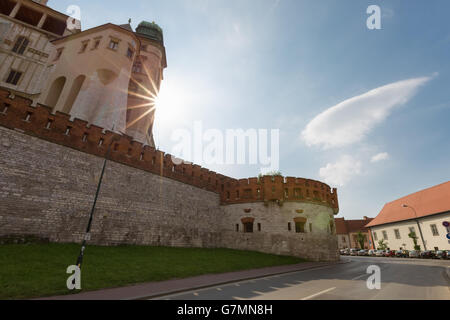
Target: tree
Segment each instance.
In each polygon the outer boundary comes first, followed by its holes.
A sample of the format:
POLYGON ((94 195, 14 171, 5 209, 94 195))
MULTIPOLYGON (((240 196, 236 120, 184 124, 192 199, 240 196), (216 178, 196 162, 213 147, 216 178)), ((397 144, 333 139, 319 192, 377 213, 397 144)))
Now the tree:
POLYGON ((378 244, 378 249, 381 250, 386 250, 387 248, 387 243, 384 242, 384 239, 383 239, 379 241, 378 244))
POLYGON ((416 250, 420 251, 421 249, 420 245, 418 245, 417 241, 418 237, 417 237, 415 232, 412 232, 408 234, 408 237, 412 239, 414 244, 414 250, 416 250))
POLYGON ((360 231, 359 231, 356 236, 356 239, 359 244, 362 250, 363 248, 364 250, 364 245, 366 241, 366 235, 365 235, 360 231))

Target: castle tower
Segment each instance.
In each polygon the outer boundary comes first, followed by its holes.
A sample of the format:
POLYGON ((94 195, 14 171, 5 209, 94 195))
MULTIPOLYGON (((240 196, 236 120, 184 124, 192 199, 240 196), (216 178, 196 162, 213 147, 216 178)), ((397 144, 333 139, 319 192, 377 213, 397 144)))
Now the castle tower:
POLYGON ((158 94, 163 76, 163 70, 167 67, 166 54, 164 44, 162 29, 156 24, 143 21, 138 26, 135 33, 141 42, 141 48, 140 53, 136 58, 133 67, 129 87, 127 118, 127 128, 126 133, 134 138, 135 140, 147 143, 154 147, 153 131, 152 133, 155 115, 155 100, 158 94))

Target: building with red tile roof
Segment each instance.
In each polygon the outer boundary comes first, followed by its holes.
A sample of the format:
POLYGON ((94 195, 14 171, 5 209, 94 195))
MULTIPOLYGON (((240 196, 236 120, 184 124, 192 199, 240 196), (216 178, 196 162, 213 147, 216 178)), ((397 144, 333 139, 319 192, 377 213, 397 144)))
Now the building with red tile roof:
POLYGON ((365 226, 371 230, 370 236, 373 237, 375 245, 383 239, 392 250, 405 249, 410 250, 414 249, 414 241, 409 235, 415 233, 417 243, 421 248, 421 250, 450 249, 450 240, 446 237, 450 232, 448 228, 444 226, 444 222, 450 222, 450 181, 438 185, 434 186, 398 199, 386 204, 376 218, 365 226))
POLYGON ((335 218, 336 232, 338 239, 338 244, 339 248, 360 248, 360 245, 357 240, 357 234, 360 232, 364 234, 366 239, 364 246, 365 248, 369 248, 371 244, 369 242, 369 229, 365 227, 367 224, 373 220, 373 218, 364 217, 364 219, 356 220, 345 220, 345 218, 335 218))

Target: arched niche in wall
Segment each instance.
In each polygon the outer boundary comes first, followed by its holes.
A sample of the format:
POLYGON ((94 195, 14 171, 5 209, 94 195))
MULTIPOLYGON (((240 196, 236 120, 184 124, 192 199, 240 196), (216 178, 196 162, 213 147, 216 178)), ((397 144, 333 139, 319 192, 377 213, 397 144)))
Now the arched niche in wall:
POLYGON ((45 105, 50 106, 48 107, 54 108, 57 104, 63 90, 66 82, 66 78, 62 76, 54 80, 54 81, 51 86, 46 99, 45 101, 45 105))
POLYGON ((118 76, 116 72, 106 69, 98 69, 97 72, 98 77, 101 83, 106 86, 113 82, 118 76))
POLYGON ((86 78, 86 76, 84 75, 80 75, 74 80, 69 94, 66 100, 66 102, 62 111, 63 112, 69 115, 73 107, 73 105, 77 98, 81 89, 86 78))

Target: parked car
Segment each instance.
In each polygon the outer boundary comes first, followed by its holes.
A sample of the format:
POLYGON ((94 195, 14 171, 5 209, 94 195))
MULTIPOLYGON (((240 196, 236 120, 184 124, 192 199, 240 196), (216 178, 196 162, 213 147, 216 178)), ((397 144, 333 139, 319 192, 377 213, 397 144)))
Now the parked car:
POLYGON ((378 257, 383 257, 384 255, 384 251, 382 250, 377 250, 375 255, 378 257))
POLYGON ((419 258, 420 256, 420 251, 415 250, 411 250, 410 252, 409 250, 409 258, 419 258))
POLYGON ((447 251, 438 250, 440 251, 436 251, 435 258, 438 259, 447 259, 447 251))
POLYGON ((368 250, 363 249, 358 251, 358 256, 367 256, 368 254, 368 250))
POLYGON ((396 251, 395 252, 395 257, 404 257, 403 250, 398 250, 396 251))
POLYGON ((368 256, 375 256, 376 254, 376 250, 370 249, 368 252, 368 256))
POLYGON ((446 253, 446 259, 450 259, 450 250, 447 250, 446 253))
POLYGON ((384 256, 387 257, 391 257, 395 256, 395 251, 389 250, 387 250, 384 252, 384 256))
POLYGON ((420 253, 420 258, 427 259, 431 259, 435 257, 435 252, 430 250, 427 250, 420 253))
POLYGON ((358 251, 360 250, 356 249, 350 249, 350 255, 353 256, 357 256, 358 255, 358 251))

